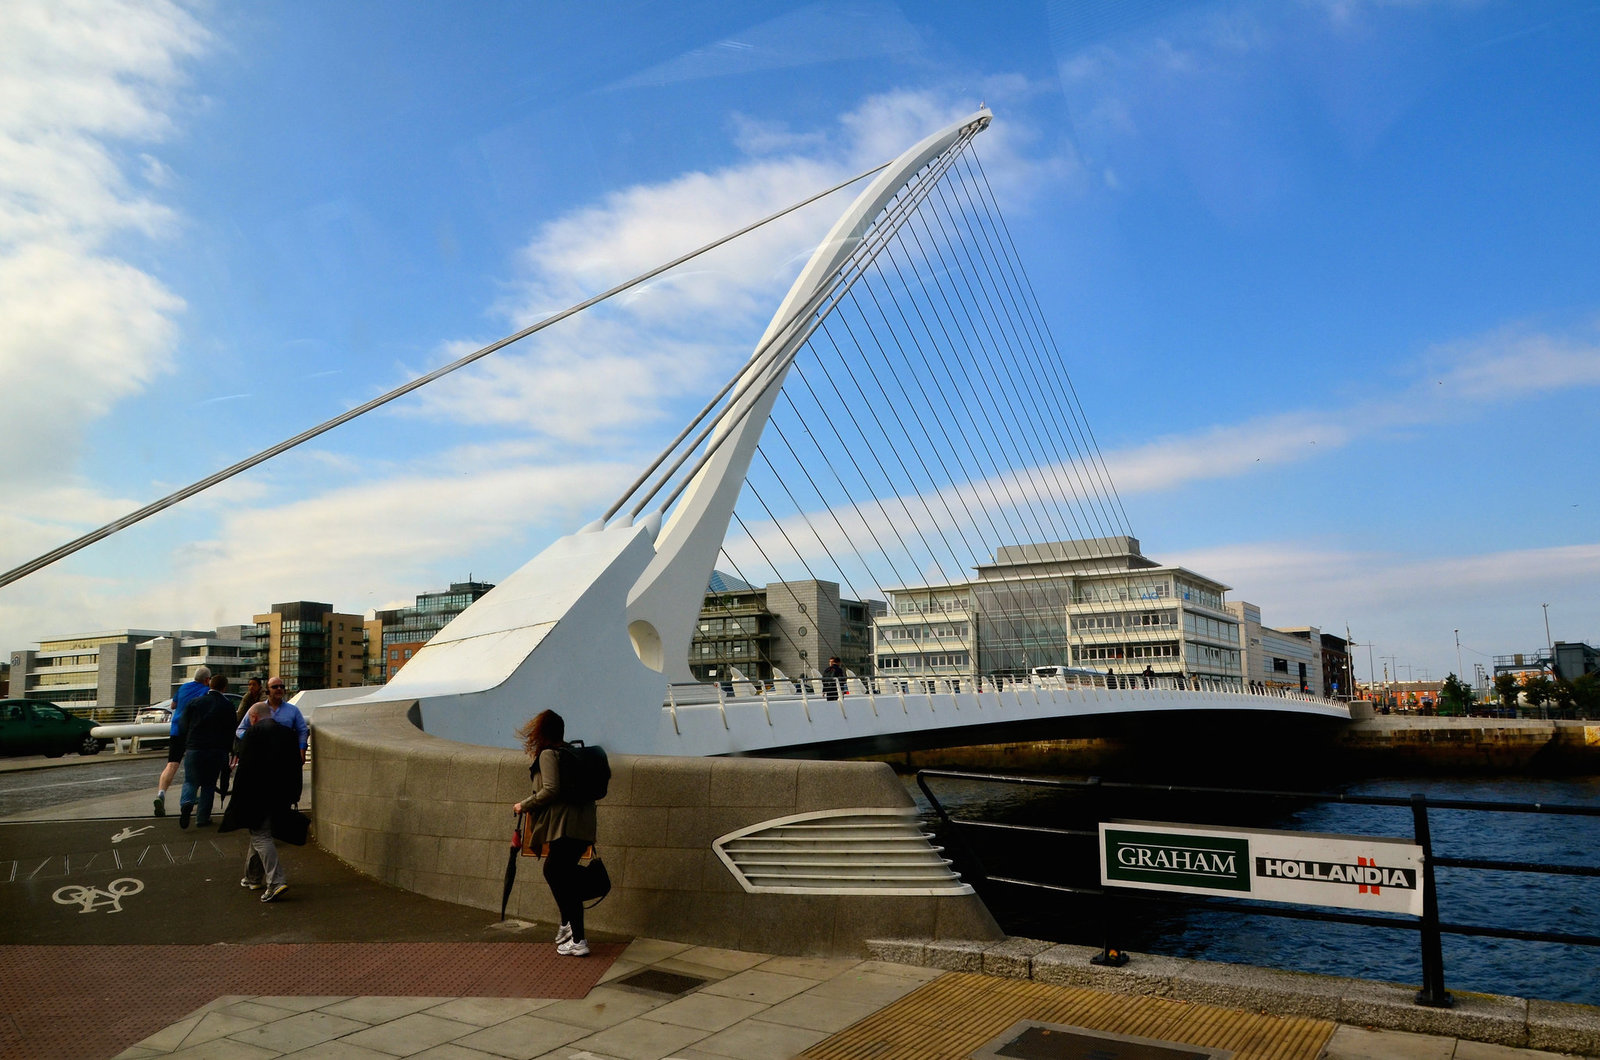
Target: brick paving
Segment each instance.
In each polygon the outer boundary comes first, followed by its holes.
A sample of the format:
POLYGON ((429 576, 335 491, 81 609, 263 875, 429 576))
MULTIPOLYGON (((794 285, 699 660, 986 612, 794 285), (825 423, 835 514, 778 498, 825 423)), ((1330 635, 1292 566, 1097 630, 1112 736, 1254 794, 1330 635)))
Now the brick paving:
POLYGON ((0 954, 0 1056, 7 1059, 111 1057, 221 996, 404 997, 584 998, 625 947, 622 943, 593 943, 589 959, 561 958, 549 943, 366 943, 175 946, 2 946, 0 954))

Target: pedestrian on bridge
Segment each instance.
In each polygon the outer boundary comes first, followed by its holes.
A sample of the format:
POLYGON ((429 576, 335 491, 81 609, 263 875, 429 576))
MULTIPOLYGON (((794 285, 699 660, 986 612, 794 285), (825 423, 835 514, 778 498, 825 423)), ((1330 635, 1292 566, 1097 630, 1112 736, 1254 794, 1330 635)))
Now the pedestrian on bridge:
POLYGON ((165 816, 165 795, 177 774, 178 768, 183 759, 183 749, 180 739, 180 728, 184 710, 189 702, 205 694, 209 689, 211 674, 209 667, 201 666, 196 670, 192 679, 183 685, 173 697, 169 731, 168 760, 158 780, 158 791, 154 801, 154 816, 160 817, 165 816))
MULTIPOLYGON (((234 777, 232 797, 225 811, 219 832, 249 829, 250 849, 241 886, 250 890, 264 890, 261 902, 274 902, 286 889, 286 876, 274 842, 274 819, 283 820, 300 798, 303 780, 300 753, 294 729, 274 721, 269 700, 256 703, 247 715, 248 726, 239 741, 238 766, 234 777)), ((282 678, 271 678, 268 689, 275 681, 282 690, 282 678)))
MULTIPOLYGON (((285 679, 280 676, 271 676, 267 683, 267 699, 263 701, 269 709, 269 715, 277 724, 293 730, 297 737, 300 762, 304 765, 309 743, 309 725, 302 712, 285 698, 287 690, 285 679)), ((251 725, 252 712, 247 712, 234 733, 241 740, 251 725)))
POLYGON ((180 797, 180 828, 188 828, 191 814, 196 814, 196 823, 201 827, 211 826, 213 805, 221 776, 227 768, 234 732, 234 707, 224 694, 228 686, 227 677, 218 673, 210 679, 208 692, 187 704, 177 741, 183 748, 184 781, 180 797))
POLYGON ((847 673, 842 666, 838 657, 830 657, 829 664, 822 672, 822 679, 823 689, 826 700, 835 701, 846 688, 847 673))
POLYGON ((564 718, 547 708, 518 730, 524 749, 533 761, 529 771, 535 787, 532 796, 513 805, 513 812, 534 814, 527 841, 534 848, 548 844, 543 872, 562 919, 556 934, 557 952, 563 955, 581 957, 589 955, 584 924, 584 905, 579 886, 579 861, 597 837, 597 814, 595 801, 575 797, 570 787, 563 791, 562 762, 567 745, 564 736, 564 718))

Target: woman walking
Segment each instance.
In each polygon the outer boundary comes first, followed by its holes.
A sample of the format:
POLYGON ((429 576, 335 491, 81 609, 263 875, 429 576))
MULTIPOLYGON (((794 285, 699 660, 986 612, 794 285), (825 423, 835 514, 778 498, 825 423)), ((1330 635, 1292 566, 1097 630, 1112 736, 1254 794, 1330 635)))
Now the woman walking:
POLYGON ((549 845, 543 871, 562 920, 556 935, 557 952, 564 955, 581 957, 589 954, 583 921, 584 905, 578 894, 578 861, 597 836, 596 807, 593 801, 569 801, 562 790, 560 749, 565 747, 564 719, 552 710, 544 710, 529 721, 517 733, 532 763, 529 773, 535 787, 531 797, 513 805, 514 812, 533 814, 529 843, 549 845))

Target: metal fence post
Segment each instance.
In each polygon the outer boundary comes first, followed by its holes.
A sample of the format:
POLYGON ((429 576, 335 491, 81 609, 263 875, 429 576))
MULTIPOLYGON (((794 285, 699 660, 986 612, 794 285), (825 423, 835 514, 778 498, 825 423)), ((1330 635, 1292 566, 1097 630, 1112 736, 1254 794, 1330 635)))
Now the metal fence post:
POLYGON ((1423 915, 1420 935, 1421 941, 1422 989, 1416 994, 1416 1002, 1423 1006, 1444 1008, 1453 1007, 1453 997, 1445 990, 1442 951, 1442 945, 1429 825, 1425 795, 1415 792, 1411 798, 1415 840, 1422 849, 1423 861, 1421 885, 1423 889, 1423 915))
MULTIPOLYGON (((1124 905, 1110 887, 1103 887, 1099 905, 1103 932, 1101 952, 1091 957, 1089 963, 1101 966, 1120 967, 1128 963, 1129 957, 1125 951, 1116 947, 1113 943, 1123 928, 1124 905)), ((1092 776, 1087 779, 1087 791, 1096 833, 1096 864, 1105 853, 1099 847, 1098 824, 1105 819, 1105 795, 1100 776, 1092 776)))

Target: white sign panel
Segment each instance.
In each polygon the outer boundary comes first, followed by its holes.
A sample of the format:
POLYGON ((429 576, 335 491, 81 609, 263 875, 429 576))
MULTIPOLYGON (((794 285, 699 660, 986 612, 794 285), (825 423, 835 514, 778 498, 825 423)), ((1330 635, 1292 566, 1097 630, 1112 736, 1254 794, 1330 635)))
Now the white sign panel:
POLYGON ((1118 821, 1100 823, 1101 883, 1108 886, 1226 896, 1267 901, 1422 915, 1422 847, 1400 839, 1287 831, 1240 829, 1226 830, 1156 822, 1118 821))

